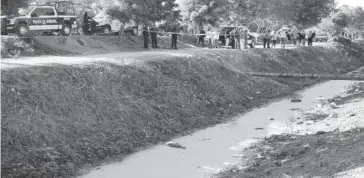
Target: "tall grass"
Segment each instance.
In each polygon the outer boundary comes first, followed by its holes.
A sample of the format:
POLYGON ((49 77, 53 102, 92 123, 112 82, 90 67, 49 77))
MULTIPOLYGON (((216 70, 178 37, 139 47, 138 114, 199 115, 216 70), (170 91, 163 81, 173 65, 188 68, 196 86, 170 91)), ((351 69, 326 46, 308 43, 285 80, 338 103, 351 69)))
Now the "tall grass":
POLYGON ((111 157, 131 153, 150 144, 154 144, 171 139, 172 137, 185 134, 190 131, 215 125, 275 98, 289 94, 293 91, 315 83, 315 80, 291 80, 271 79, 243 76, 241 72, 248 71, 332 73, 339 69, 343 72, 351 70, 363 65, 363 60, 350 58, 332 50, 302 48, 298 50, 274 51, 255 50, 250 53, 235 52, 216 52, 209 54, 200 54, 193 57, 178 57, 171 59, 146 61, 142 66, 134 65, 119 65, 108 63, 83 66, 51 66, 10 69, 1 71, 2 89, 1 95, 2 129, 2 138, 1 142, 2 156, 1 171, 2 177, 15 178, 70 177, 77 174, 79 168, 86 164, 95 165, 111 157))

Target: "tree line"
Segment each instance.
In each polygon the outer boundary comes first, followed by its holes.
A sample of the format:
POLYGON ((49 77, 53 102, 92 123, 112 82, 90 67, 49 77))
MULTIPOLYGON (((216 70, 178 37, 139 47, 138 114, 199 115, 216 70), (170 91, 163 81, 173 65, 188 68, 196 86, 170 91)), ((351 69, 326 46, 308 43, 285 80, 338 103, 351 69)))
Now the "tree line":
MULTIPOLYGON (((249 24, 250 29, 253 29, 258 32, 263 32, 269 29, 273 30, 281 27, 283 24, 303 29, 309 28, 315 26, 320 27, 323 31, 337 34, 344 29, 348 29, 360 31, 364 31, 364 12, 363 8, 351 8, 347 6, 336 8, 335 0, 186 0, 186 15, 182 18, 181 10, 175 0, 72 0, 76 6, 76 11, 80 13, 86 9, 94 9, 96 8, 105 10, 110 16, 120 20, 123 24, 132 21, 138 24, 152 24, 156 22, 164 21, 171 24, 181 22, 188 24, 193 30, 205 25, 217 26, 220 24, 238 24, 245 23, 249 24), (93 4, 92 8, 89 4, 93 4)), ((50 0, 28 0, 31 2, 44 2, 50 0)))

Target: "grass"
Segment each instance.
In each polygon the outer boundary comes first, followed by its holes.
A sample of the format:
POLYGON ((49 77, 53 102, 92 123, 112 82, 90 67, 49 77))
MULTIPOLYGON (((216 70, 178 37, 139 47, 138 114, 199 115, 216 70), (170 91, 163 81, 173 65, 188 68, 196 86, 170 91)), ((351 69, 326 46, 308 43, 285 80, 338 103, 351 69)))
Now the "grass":
POLYGON ((281 97, 315 83, 317 80, 272 79, 268 78, 250 77, 240 74, 247 71, 333 73, 338 71, 342 73, 353 70, 364 64, 364 59, 343 55, 332 49, 301 48, 296 50, 267 50, 255 49, 248 53, 233 51, 219 51, 197 54, 192 57, 177 57, 169 59, 147 60, 141 65, 119 65, 107 63, 79 66, 52 66, 9 69, 1 71, 1 110, 2 114, 1 131, 2 136, 1 145, 2 152, 1 175, 8 178, 24 178, 73 177, 85 165, 95 166, 106 160, 117 156, 129 154, 149 145, 167 141, 176 136, 184 135, 191 131, 222 123, 237 115, 245 112, 252 108, 263 104, 275 98, 281 97))
MULTIPOLYGON (((142 36, 132 36, 130 40, 123 40, 121 44, 117 44, 118 36, 72 36, 68 37, 60 36, 38 36, 25 39, 11 38, 2 40, 1 50, 1 54, 2 58, 13 57, 12 51, 19 48, 22 52, 19 56, 28 56, 51 55, 61 56, 72 55, 87 55, 104 53, 122 51, 142 51, 146 50, 143 47, 144 40, 142 36)), ((197 43, 194 37, 185 36, 180 38, 177 45, 179 49, 190 48, 189 45, 197 43)), ((160 49, 169 49, 171 46, 171 37, 158 37, 158 45, 160 49)), ((149 39, 149 47, 152 48, 151 41, 149 39)))

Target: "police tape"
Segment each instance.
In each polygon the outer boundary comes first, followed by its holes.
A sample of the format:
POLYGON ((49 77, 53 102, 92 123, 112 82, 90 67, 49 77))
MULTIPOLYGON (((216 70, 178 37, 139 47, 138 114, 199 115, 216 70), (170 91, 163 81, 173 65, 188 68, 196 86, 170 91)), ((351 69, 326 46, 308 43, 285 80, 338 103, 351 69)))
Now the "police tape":
MULTIPOLYGON (((204 33, 192 34, 192 36, 200 36, 204 35, 207 36, 211 35, 209 36, 220 35, 232 36, 236 35, 234 36, 239 35, 244 35, 245 33, 222 33, 210 32, 210 34, 206 33, 204 33)), ((166 34, 190 34, 192 33, 180 33, 182 32, 177 33, 173 32, 157 31, 150 31, 149 29, 148 33, 153 32, 161 34, 163 33, 166 34)), ((145 30, 141 31, 144 32, 144 31, 145 30)), ((249 33, 249 32, 247 33, 248 35, 249 33)))
MULTIPOLYGON (((215 33, 213 32, 209 34, 210 33, 200 33, 196 34, 186 33, 177 32, 179 33, 174 32, 156 31, 151 31, 149 30, 148 32, 150 36, 151 34, 149 33, 156 33, 161 35, 162 34, 167 34, 174 35, 172 34, 182 35, 180 36, 185 35, 195 36, 197 37, 204 36, 208 38, 209 35, 212 39, 214 37, 212 36, 221 35, 228 36, 232 37, 241 36, 247 35, 243 33, 233 33, 229 34, 223 33, 215 33)), ((10 35, 12 36, 6 35, 1 35, 1 38, 15 38, 24 39, 34 37, 32 36, 22 36, 10 35)), ((36 36, 42 36, 40 35, 33 35, 36 36)), ((144 32, 143 30, 142 32, 144 32)))

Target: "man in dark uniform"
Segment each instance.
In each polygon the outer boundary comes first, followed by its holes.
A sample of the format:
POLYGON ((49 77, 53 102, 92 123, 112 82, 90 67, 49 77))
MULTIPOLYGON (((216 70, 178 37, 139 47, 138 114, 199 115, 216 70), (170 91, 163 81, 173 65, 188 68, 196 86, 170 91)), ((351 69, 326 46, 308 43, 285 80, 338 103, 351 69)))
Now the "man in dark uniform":
POLYGON ((171 46, 172 50, 174 46, 176 50, 177 48, 177 38, 178 36, 176 27, 174 27, 172 31, 172 48, 171 46))
POLYGON ((87 33, 89 29, 89 18, 87 12, 85 12, 83 17, 84 29, 83 28, 84 33, 87 33))
POLYGON ((152 48, 158 48, 157 41, 157 29, 153 27, 152 29, 151 27, 151 32, 150 32, 152 43, 152 48))
POLYGON ((144 38, 144 48, 148 48, 148 42, 149 32, 146 25, 145 25, 142 30, 144 38))
POLYGON ((204 28, 201 28, 199 33, 198 38, 199 38, 197 46, 201 45, 199 44, 202 43, 202 47, 204 47, 204 45, 205 39, 204 41, 206 34, 206 32, 202 29, 204 28))
POLYGON ((235 47, 236 49, 241 50, 240 41, 241 43, 240 39, 240 35, 241 31, 240 28, 237 28, 235 32, 235 47))

